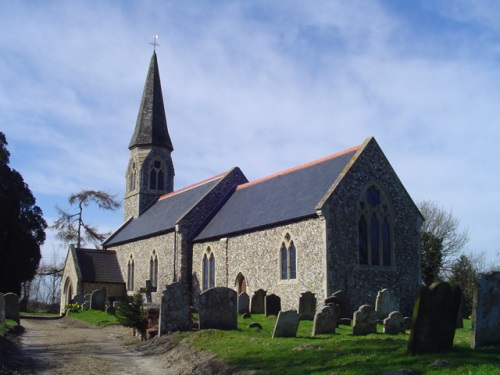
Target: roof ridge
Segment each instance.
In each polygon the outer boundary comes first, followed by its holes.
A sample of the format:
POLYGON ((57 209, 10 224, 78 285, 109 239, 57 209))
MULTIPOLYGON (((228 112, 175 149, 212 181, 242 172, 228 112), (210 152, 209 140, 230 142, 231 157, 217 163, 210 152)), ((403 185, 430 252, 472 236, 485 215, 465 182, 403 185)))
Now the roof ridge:
POLYGON ((213 181, 219 179, 223 176, 227 174, 227 172, 225 172, 206 179, 196 183, 183 188, 163 195, 158 198, 158 201, 165 199, 183 192, 197 187, 213 181))
POLYGON ((303 164, 266 176, 256 180, 254 180, 244 184, 238 185, 236 190, 239 190, 274 178, 294 172, 298 170, 307 168, 314 165, 339 157, 348 153, 359 149, 361 145, 357 145, 350 148, 331 155, 303 164))

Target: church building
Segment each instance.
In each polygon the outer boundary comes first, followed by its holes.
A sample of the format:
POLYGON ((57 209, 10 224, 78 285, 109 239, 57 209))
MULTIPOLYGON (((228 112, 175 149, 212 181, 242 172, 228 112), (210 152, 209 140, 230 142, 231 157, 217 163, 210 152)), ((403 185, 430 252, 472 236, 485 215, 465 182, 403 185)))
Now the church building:
MULTIPOLYGON (((200 293, 209 288, 224 286, 250 295, 260 289, 281 296, 282 310, 297 309, 302 292, 310 291, 315 294, 319 304, 340 289, 348 295, 351 311, 366 303, 374 305, 377 292, 385 287, 391 289, 400 302, 401 312, 410 314, 417 290, 421 283, 419 229, 424 219, 374 138, 368 138, 358 145, 311 162, 255 181, 249 181, 238 167, 178 190, 174 189, 173 145, 168 130, 156 53, 151 59, 135 129, 129 145, 130 155, 125 175, 124 222, 104 243, 102 252, 115 259, 122 276, 123 293, 131 294, 149 284, 153 303, 159 303, 165 286, 177 281, 186 283, 191 291, 192 304, 196 307, 200 293)), ((67 259, 61 301, 69 301, 72 293, 82 293, 75 287, 69 289, 64 285, 80 283, 67 259)))

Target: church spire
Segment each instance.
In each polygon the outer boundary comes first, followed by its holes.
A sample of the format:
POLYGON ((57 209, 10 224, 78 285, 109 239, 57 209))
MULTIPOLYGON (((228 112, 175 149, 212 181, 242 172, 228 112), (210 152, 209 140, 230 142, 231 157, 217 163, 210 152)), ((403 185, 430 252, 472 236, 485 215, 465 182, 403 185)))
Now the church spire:
POLYGON ((137 120, 135 130, 129 145, 130 150, 139 146, 151 146, 165 148, 170 151, 173 151, 173 146, 168 131, 163 99, 159 72, 156 54, 154 50, 150 63, 142 98, 137 120))

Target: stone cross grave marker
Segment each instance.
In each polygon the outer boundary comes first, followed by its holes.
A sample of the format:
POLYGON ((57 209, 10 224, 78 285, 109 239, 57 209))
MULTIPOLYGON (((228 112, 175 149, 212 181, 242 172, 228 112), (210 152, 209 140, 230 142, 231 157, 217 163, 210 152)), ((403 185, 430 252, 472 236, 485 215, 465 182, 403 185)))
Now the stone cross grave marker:
POLYGON ((500 272, 497 271, 479 275, 477 284, 477 288, 474 293, 473 310, 472 323, 473 321, 472 338, 471 348, 475 349, 485 345, 500 345, 500 272))
POLYGON ((0 325, 4 325, 5 323, 5 303, 4 298, 2 293, 0 293, 0 325))
POLYGON ((426 353, 433 353, 448 350, 452 348, 461 296, 461 289, 457 286, 452 286, 445 282, 437 282, 428 287, 421 287, 417 294, 412 320, 413 324, 408 344, 408 352, 411 354, 426 353))
POLYGON ((260 314, 264 313, 265 311, 265 297, 268 293, 262 289, 258 289, 253 295, 251 299, 251 313, 260 314))
POLYGON ((321 308, 315 315, 313 324, 312 337, 320 334, 331 334, 335 333, 337 325, 336 309, 330 305, 326 305, 321 307, 321 308))
POLYGON ((299 315, 301 316, 301 320, 314 320, 315 315, 316 311, 316 307, 317 301, 314 293, 308 291, 301 294, 299 301, 299 315))
POLYGON ((243 292, 239 294, 237 302, 237 306, 238 314, 244 314, 249 312, 249 309, 250 299, 247 293, 243 292))
POLYGON ((275 315, 277 316, 281 310, 281 298, 274 294, 270 294, 272 295, 265 296, 265 316, 267 317, 271 315, 275 315))
POLYGON ((295 337, 299 326, 300 320, 300 316, 296 310, 291 310, 287 311, 280 311, 277 318, 274 329, 272 337, 274 338, 281 337, 295 337))
POLYGON ((371 305, 361 305, 358 309, 353 316, 353 335, 366 335, 372 333, 376 333, 377 319, 376 314, 371 305))
POLYGON ((104 311, 107 298, 107 295, 106 290, 103 286, 103 288, 94 290, 91 294, 90 299, 90 309, 93 310, 99 310, 104 311))
POLYGON ((375 306, 375 310, 377 314, 377 318, 380 320, 387 318, 391 312, 395 311, 399 311, 399 303, 393 292, 389 289, 386 288, 379 291, 376 298, 375 306))
POLYGON ((224 329, 228 330, 233 329, 237 329, 237 292, 232 289, 224 287, 215 287, 207 290, 200 294, 199 309, 199 329, 224 329))
POLYGON ((383 333, 394 335, 401 333, 405 333, 407 323, 405 319, 399 311, 394 311, 389 314, 389 316, 383 320, 383 333))
POLYGON ((20 317, 19 298, 17 294, 11 293, 7 293, 3 295, 4 299, 5 307, 5 319, 11 319, 15 321, 19 324, 20 322, 20 317))
POLYGON ((169 332, 182 331, 186 331, 190 329, 191 320, 189 291, 186 284, 179 282, 174 282, 174 283, 167 285, 165 291, 163 291, 160 308, 159 335, 163 335, 169 332))

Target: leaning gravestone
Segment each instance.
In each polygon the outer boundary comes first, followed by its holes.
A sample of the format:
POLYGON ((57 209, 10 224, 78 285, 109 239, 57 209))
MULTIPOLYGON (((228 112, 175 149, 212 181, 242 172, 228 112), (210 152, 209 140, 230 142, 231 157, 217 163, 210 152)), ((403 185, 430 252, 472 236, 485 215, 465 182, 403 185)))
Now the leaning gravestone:
POLYGON ((277 318, 274 329, 272 337, 274 338, 281 337, 296 337, 296 335, 300 321, 300 316, 296 310, 291 310, 287 311, 280 311, 277 318))
POLYGON ((100 288, 102 289, 98 289, 94 290, 91 294, 90 301, 90 309, 93 310, 100 310, 104 312, 107 298, 106 288, 100 288))
POLYGON ((376 314, 371 305, 361 305, 358 309, 353 316, 353 335, 366 335, 372 333, 376 333, 377 321, 376 314))
POLYGON ((251 299, 251 313, 261 314, 265 312, 265 297, 267 293, 267 292, 262 289, 258 289, 253 295, 251 299))
POLYGON ((237 306, 238 314, 242 314, 249 313, 249 306, 250 300, 248 294, 245 292, 241 292, 238 297, 237 306))
POLYGON ((309 291, 301 294, 299 301, 299 313, 301 317, 301 320, 314 320, 316 309, 317 300, 316 299, 315 294, 309 291))
POLYGON ((472 321, 473 325, 472 334, 472 342, 471 347, 475 349, 485 345, 500 345, 500 271, 483 274, 479 274, 477 284, 477 288, 474 292, 473 311, 472 321))
POLYGON ((320 334, 331 334, 335 333, 337 325, 336 309, 329 305, 327 305, 322 307, 315 315, 313 324, 312 337, 320 334))
POLYGON ((20 320, 19 297, 16 294, 12 293, 7 293, 3 295, 4 299, 5 307, 5 319, 11 319, 15 321, 19 324, 20 320))
POLYGON ((5 324, 5 304, 4 300, 3 295, 4 294, 0 293, 0 326, 5 324))
POLYGON ((452 286, 445 282, 437 282, 428 287, 421 287, 417 295, 413 313, 412 324, 412 328, 408 344, 408 352, 411 354, 438 352, 452 349, 458 312, 460 306, 461 294, 461 289, 457 286, 452 286))
POLYGON ((166 334, 169 332, 182 331, 186 331, 190 329, 191 321, 189 291, 187 285, 180 282, 175 282, 166 286, 166 290, 163 291, 160 308, 159 329, 159 336, 166 334))
POLYGON ((224 287, 214 287, 216 288, 211 288, 201 293, 199 304, 199 329, 237 329, 237 293, 232 289, 224 287))
POLYGON ((389 314, 389 316, 383 320, 383 333, 394 335, 401 333, 405 333, 406 327, 406 323, 405 319, 399 311, 394 311, 389 314))
POLYGON ((274 294, 272 294, 265 297, 265 316, 267 317, 271 315, 278 315, 281 310, 281 298, 274 294))
POLYGON ((393 292, 389 289, 383 289, 378 292, 376 299, 375 306, 376 314, 378 319, 382 320, 388 317, 391 312, 395 311, 399 311, 399 303, 393 292))

